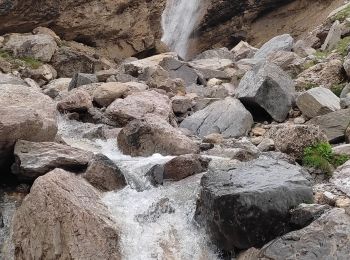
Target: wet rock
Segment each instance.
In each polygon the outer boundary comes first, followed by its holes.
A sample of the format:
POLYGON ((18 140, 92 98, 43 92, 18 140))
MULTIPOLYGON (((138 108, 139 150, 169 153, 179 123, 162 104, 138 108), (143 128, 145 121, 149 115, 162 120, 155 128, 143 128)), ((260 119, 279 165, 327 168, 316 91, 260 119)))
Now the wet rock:
POLYGON ((54 259, 58 257, 64 259, 120 259, 119 244, 118 246, 119 236, 116 224, 113 220, 108 210, 101 201, 98 192, 89 184, 83 179, 73 174, 60 169, 56 169, 51 172, 37 179, 31 189, 31 191, 15 214, 13 225, 13 240, 15 248, 15 259, 27 259, 43 258, 54 259))
POLYGON ((178 181, 193 175, 204 172, 207 170, 210 159, 205 158, 195 154, 189 154, 187 155, 183 155, 176 157, 165 164, 164 167, 163 179, 165 180, 178 181))
POLYGON ((53 99, 55 99, 59 94, 64 92, 68 92, 68 88, 71 80, 71 78, 61 78, 53 80, 50 83, 44 86, 42 86, 43 92, 43 93, 47 95, 53 99))
POLYGON ((307 203, 312 201, 312 191, 310 182, 305 178, 306 174, 301 167, 290 164, 282 160, 278 160, 263 156, 253 161, 240 165, 235 169, 228 171, 208 172, 202 179, 201 183, 202 189, 200 194, 200 198, 197 204, 196 218, 201 224, 205 226, 213 241, 220 249, 230 251, 236 248, 241 249, 246 249, 254 246, 259 247, 278 236, 282 235, 290 230, 289 222, 290 220, 289 210, 295 207, 301 203, 307 203))
MULTIPOLYGON (((251 71, 247 72, 241 81, 236 92, 236 97, 249 107, 260 107, 266 111, 273 119, 279 122, 283 122, 286 118, 291 108, 294 101, 295 90, 293 82, 289 75, 277 66, 269 63, 264 63, 263 65, 257 66, 251 71)), ((254 111, 254 108, 251 109, 254 111)))
POLYGON ((294 39, 288 34, 282 34, 284 35, 280 35, 273 38, 267 42, 258 50, 254 56, 255 59, 266 59, 269 55, 278 51, 291 51, 294 43, 294 39))
POLYGON ((109 83, 105 83, 100 86, 94 91, 93 96, 93 100, 98 104, 103 107, 107 107, 115 100, 124 96, 129 90, 128 86, 122 83, 115 82, 111 82, 109 83))
POLYGON ((186 118, 180 125, 182 127, 190 130, 194 134, 198 135, 202 137, 212 133, 219 133, 223 135, 223 137, 237 137, 245 135, 249 132, 253 123, 253 119, 250 113, 244 107, 239 100, 229 97, 224 100, 219 101, 215 102, 203 109, 186 118))
POLYGON ((319 126, 321 130, 325 133, 327 137, 329 142, 337 142, 343 140, 345 137, 345 132, 350 123, 350 109, 342 109, 344 110, 339 110, 328 114, 316 117, 307 122, 308 123, 306 124, 319 126))
POLYGON ((152 204, 149 209, 145 213, 141 214, 135 216, 136 221, 140 223, 154 223, 162 216, 166 214, 171 214, 175 213, 175 209, 172 202, 167 198, 162 198, 157 202, 152 204))
POLYGON ((53 141, 57 132, 57 118, 55 105, 53 101, 47 96, 34 89, 19 85, 0 84, 0 151, 0 164, 12 161, 8 158, 13 152, 13 147, 16 141, 20 139, 31 141, 53 141))
POLYGON ((103 191, 109 191, 118 190, 124 188, 127 184, 124 176, 120 169, 116 165, 116 164, 107 157, 101 154, 96 154, 93 158, 89 163, 89 165, 86 171, 83 176, 86 180, 96 188, 103 191))
POLYGON ((258 49, 248 44, 247 42, 242 41, 236 45, 231 51, 233 54, 233 60, 236 61, 243 59, 251 58, 254 56, 258 49))
POLYGON ((15 162, 12 167, 12 172, 17 175, 21 179, 31 181, 35 180, 39 176, 43 175, 56 168, 60 168, 76 172, 82 171, 86 169, 93 155, 92 153, 65 145, 52 142, 32 142, 20 140, 16 143, 14 151, 15 158, 15 162))
POLYGON ((340 100, 331 90, 321 87, 317 87, 309 90, 299 95, 296 102, 298 107, 305 116, 311 118, 322 115, 339 110, 340 110, 340 100))
POLYGON ((45 62, 49 62, 58 47, 55 41, 51 36, 42 34, 33 35, 27 34, 10 34, 5 36, 4 44, 2 48, 5 50, 11 51, 15 57, 31 57, 38 60, 45 62))
POLYGON ((348 239, 344 239, 350 231, 350 216, 346 213, 344 209, 339 209, 335 208, 327 212, 311 224, 303 229, 289 233, 263 247, 258 255, 257 254, 258 259, 298 259, 302 260, 317 259, 323 260, 330 259, 346 259, 350 253, 350 243, 348 239))
POLYGON ((99 82, 95 74, 80 73, 76 73, 73 77, 69 85, 69 91, 75 88, 77 88, 81 86, 90 84, 99 82))
POLYGON ((163 185, 164 179, 164 165, 157 164, 153 166, 145 175, 150 182, 153 186, 163 185))
POLYGON ((58 111, 62 113, 67 112, 85 112, 90 108, 93 106, 92 103, 92 98, 88 92, 84 90, 80 89, 75 89, 74 91, 70 91, 68 95, 60 101, 58 102, 57 107, 58 111))
POLYGON ((303 153, 305 148, 319 142, 324 142, 328 139, 318 126, 306 125, 283 124, 274 126, 269 130, 268 135, 274 142, 276 149, 293 157, 298 160, 302 159, 303 153))
POLYGON ((129 122, 135 119, 140 119, 147 115, 153 115, 158 116, 168 122, 172 119, 173 115, 171 103, 168 97, 164 95, 160 94, 155 91, 144 91, 142 92, 136 92, 129 95, 124 99, 117 99, 108 107, 106 111, 106 115, 114 121, 121 126, 125 126, 129 122))
POLYGON ((181 133, 181 131, 173 127, 163 119, 153 115, 148 115, 141 119, 136 119, 127 124, 121 131, 118 136, 118 146, 123 153, 134 156, 149 156, 155 153, 159 153, 163 155, 178 155, 196 153, 198 152, 198 146, 190 139, 181 133))

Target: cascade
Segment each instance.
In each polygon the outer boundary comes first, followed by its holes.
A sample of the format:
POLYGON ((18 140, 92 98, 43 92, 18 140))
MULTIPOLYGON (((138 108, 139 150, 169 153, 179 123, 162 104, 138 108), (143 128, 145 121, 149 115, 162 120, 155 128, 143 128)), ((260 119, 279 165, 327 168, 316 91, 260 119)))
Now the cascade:
POLYGON ((185 58, 188 56, 189 44, 190 39, 193 31, 195 27, 201 16, 201 12, 203 5, 201 0, 168 0, 167 4, 162 16, 162 22, 163 34, 162 41, 173 51, 177 53, 180 57, 185 58))

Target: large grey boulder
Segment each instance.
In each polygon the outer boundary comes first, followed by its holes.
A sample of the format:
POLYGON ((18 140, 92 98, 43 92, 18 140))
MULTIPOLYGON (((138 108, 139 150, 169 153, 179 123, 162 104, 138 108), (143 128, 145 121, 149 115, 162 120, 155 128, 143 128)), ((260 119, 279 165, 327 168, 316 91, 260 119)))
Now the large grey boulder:
POLYGON ((311 184, 306 178, 307 175, 301 167, 289 163, 283 160, 275 159, 265 156, 263 156, 255 160, 239 165, 235 169, 227 171, 210 172, 204 175, 201 182, 201 187, 200 198, 197 203, 196 218, 198 222, 205 226, 214 243, 221 249, 229 251, 236 249, 246 249, 252 247, 259 247, 271 240, 290 231, 291 227, 289 226, 290 216, 289 210, 303 203, 309 203, 313 201, 313 196, 311 184))
POLYGON ((44 62, 49 62, 54 54, 58 47, 56 42, 54 38, 48 35, 40 34, 35 35, 25 34, 10 34, 5 36, 4 44, 2 48, 5 50, 11 51, 15 57, 29 57, 37 59, 44 62))
POLYGON ((51 98, 34 89, 21 85, 0 84, 0 168, 2 163, 10 161, 7 156, 12 155, 14 143, 19 139, 37 142, 44 141, 53 141, 57 132, 57 118, 56 105, 51 99, 51 98))
POLYGON ((278 51, 291 51, 293 47, 294 41, 293 37, 288 34, 282 34, 284 35, 280 35, 273 38, 267 42, 255 53, 254 58, 255 59, 266 59, 268 55, 269 55, 278 51))
POLYGON ((236 97, 240 99, 245 105, 253 107, 257 106, 263 109, 275 120, 282 123, 286 118, 291 108, 294 101, 295 89, 293 81, 287 73, 277 66, 268 62, 264 62, 263 64, 258 65, 252 70, 246 73, 242 79, 236 91, 236 97))
POLYGON ((249 259, 260 259, 265 260, 269 259, 282 260, 287 259, 310 260, 348 259, 350 254, 350 241, 348 238, 350 231, 350 215, 343 210, 345 209, 335 208, 324 214, 310 225, 300 230, 289 233, 273 241, 262 248, 255 256, 249 259))
POLYGON ((199 72, 206 80, 213 78, 230 80, 230 75, 224 70, 233 66, 233 61, 229 59, 213 58, 207 58, 209 59, 204 59, 194 60, 190 62, 189 61, 189 66, 193 68, 199 72))
POLYGON ((187 137, 179 130, 173 127, 163 119, 154 115, 148 115, 141 119, 136 119, 128 123, 121 131, 118 136, 118 146, 123 153, 133 156, 150 156, 155 153, 159 153, 163 155, 178 155, 196 153, 198 152, 198 147, 192 140, 187 137))
POLYGON ((4 74, 0 72, 0 85, 6 84, 19 85, 28 86, 26 82, 20 78, 10 74, 4 74))
POLYGON ((99 194, 88 182, 72 173, 60 169, 56 169, 51 172, 37 179, 22 204, 15 214, 13 222, 13 241, 15 249, 14 259, 112 259, 114 260, 121 259, 118 242, 119 242, 119 234, 114 221, 107 208, 102 202, 99 194))
POLYGON ((60 168, 76 172, 83 171, 87 168, 89 161, 93 158, 93 153, 65 145, 52 142, 32 142, 20 140, 16 143, 14 151, 15 158, 15 162, 12 167, 12 172, 17 175, 20 179, 32 181, 41 176, 56 168, 60 168))
POLYGON ((303 93, 298 97, 296 102, 298 107, 305 116, 311 118, 321 115, 336 111, 340 109, 340 99, 330 90, 326 88, 322 87, 317 87, 309 90, 303 93))
POLYGON ((179 126, 190 130, 194 134, 198 135, 202 137, 212 133, 221 133, 225 138, 232 137, 237 137, 245 135, 249 132, 253 123, 253 118, 251 114, 245 108, 240 101, 234 98, 228 97, 226 99, 214 102, 202 110, 201 110, 186 118, 179 126))
POLYGON ((349 109, 344 109, 340 110, 320 116, 314 118, 308 121, 307 124, 312 124, 320 127, 321 130, 325 133, 327 137, 329 142, 335 142, 342 141, 345 137, 345 132, 350 123, 350 109, 348 108, 349 109))

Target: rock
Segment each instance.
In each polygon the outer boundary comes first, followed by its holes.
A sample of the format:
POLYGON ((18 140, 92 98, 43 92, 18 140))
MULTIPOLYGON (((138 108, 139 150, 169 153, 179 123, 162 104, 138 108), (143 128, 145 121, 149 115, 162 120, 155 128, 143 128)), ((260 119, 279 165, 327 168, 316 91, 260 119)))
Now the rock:
POLYGON ((15 162, 12 167, 12 172, 17 175, 20 179, 24 180, 33 181, 38 177, 47 173, 55 168, 59 168, 71 171, 77 172, 85 170, 92 157, 92 153, 65 145, 52 142, 32 142, 20 140, 16 142, 15 149, 14 148, 15 162))
POLYGON ((71 81, 71 78, 60 78, 58 79, 52 80, 50 83, 44 86, 42 86, 43 92, 45 94, 54 99, 61 93, 68 92, 68 88, 71 81))
POLYGON ((210 159, 204 158, 198 155, 194 154, 190 154, 186 155, 183 155, 176 157, 168 162, 164 166, 164 170, 163 179, 166 180, 178 181, 193 175, 204 172, 207 170, 210 159))
POLYGON ((224 47, 225 48, 221 48, 215 49, 207 50, 197 55, 193 60, 210 59, 214 58, 223 59, 229 59, 234 60, 234 55, 228 49, 224 47))
POLYGON ((80 86, 87 85, 93 83, 97 83, 98 81, 98 80, 95 74, 80 73, 76 73, 72 79, 72 80, 69 85, 69 91, 80 86))
POLYGON ((290 222, 296 229, 300 229, 307 226, 317 219, 326 212, 332 209, 329 205, 311 204, 300 204, 299 206, 294 209, 291 210, 291 217, 290 222))
POLYGON ((122 83, 115 82, 108 82, 110 83, 105 83, 100 86, 94 91, 93 96, 93 100, 99 105, 103 107, 107 107, 115 100, 124 96, 129 90, 128 86, 122 83))
POLYGON ((104 155, 98 154, 89 162, 89 166, 83 176, 88 182, 98 189, 105 191, 111 191, 118 190, 124 188, 127 184, 124 176, 120 169, 116 166, 114 162, 104 155))
POLYGON ((53 141, 57 132, 57 121, 56 108, 54 102, 47 96, 34 89, 20 85, 0 84, 0 151, 0 168, 4 162, 8 163, 12 161, 6 156, 11 156, 13 153, 13 147, 16 141, 19 139, 38 142, 43 141, 53 141))
POLYGON ((259 66, 257 66, 251 71, 247 72, 240 82, 240 83, 236 91, 236 97, 240 99, 247 107, 260 107, 266 111, 273 119, 279 122, 283 122, 286 118, 293 104, 295 92, 293 80, 287 74, 276 65, 267 62, 259 66))
POLYGON ((189 61, 190 68, 191 67, 200 72, 205 79, 217 78, 218 79, 230 79, 230 76, 224 70, 233 66, 233 61, 229 59, 210 58, 212 59, 206 59, 194 60, 190 62, 189 61))
POLYGON ((21 71, 21 73, 22 77, 26 77, 30 78, 34 80, 41 86, 48 83, 52 80, 53 80, 57 77, 57 73, 55 69, 50 65, 46 64, 44 64, 36 68, 27 68, 23 71, 21 71))
POLYGON ((55 41, 51 36, 42 34, 33 35, 15 34, 10 34, 5 36, 4 44, 2 48, 5 50, 11 51, 15 57, 29 57, 45 62, 49 62, 54 54, 58 47, 55 41))
POLYGON ((334 184, 337 189, 340 190, 348 196, 350 196, 350 161, 349 161, 344 164, 336 169, 336 170, 333 174, 331 179, 330 180, 331 183, 334 184))
POLYGON ((294 44, 293 49, 293 51, 298 55, 302 57, 307 57, 314 54, 317 51, 313 48, 303 40, 299 40, 294 44))
POLYGON ((106 70, 102 70, 95 73, 95 74, 97 78, 98 82, 106 82, 110 77, 115 75, 118 74, 118 70, 114 69, 110 69, 106 70))
POLYGON ((302 160, 304 149, 307 147, 319 142, 326 142, 327 138, 318 126, 306 125, 280 124, 272 127, 269 131, 267 135, 274 141, 276 149, 293 157, 298 160, 302 160))
POLYGON ((326 39, 321 48, 321 50, 333 50, 341 39, 342 29, 342 25, 341 27, 339 20, 335 21, 329 31, 326 39))
POLYGON ((330 90, 323 87, 317 87, 309 90, 299 95, 296 102, 298 107, 305 116, 311 118, 322 115, 339 110, 340 110, 340 99, 330 90))
POLYGON ((294 119, 294 123, 297 124, 304 124, 306 121, 304 117, 298 117, 294 119))
POLYGON ((159 218, 165 214, 172 214, 176 211, 173 205, 173 202, 168 199, 169 198, 163 197, 165 198, 162 198, 158 201, 154 203, 149 207, 147 211, 141 214, 136 215, 135 218, 136 221, 143 224, 146 223, 156 223, 159 218))
POLYGON ((159 153, 163 155, 177 155, 197 153, 198 151, 198 147, 194 142, 184 135, 178 129, 174 128, 161 118, 154 115, 147 115, 140 119, 136 119, 127 124, 121 131, 118 136, 118 146, 123 153, 133 156, 149 156, 155 153, 159 153))
POLYGON ((289 73, 291 76, 295 76, 302 72, 304 68, 305 59, 303 59, 295 53, 294 52, 286 51, 278 51, 273 53, 272 53, 268 56, 267 60, 270 62, 275 64, 285 71, 289 73))
POLYGON ((255 59, 266 59, 269 55, 278 51, 291 51, 294 43, 294 39, 288 34, 282 34, 284 35, 280 35, 273 38, 267 42, 255 53, 254 58, 255 59))
POLYGON ((297 89, 300 90, 308 89, 313 87, 322 86, 328 88, 341 83, 344 79, 343 72, 343 63, 340 59, 336 58, 328 61, 319 63, 307 69, 298 75, 297 79, 295 80, 297 89))
POLYGON ((188 95, 186 96, 176 96, 171 99, 173 112, 176 114, 183 114, 191 110, 194 105, 194 101, 192 97, 188 95))
POLYGON ((336 142, 343 140, 345 137, 345 131, 349 125, 350 121, 350 109, 342 109, 344 110, 339 110, 328 114, 316 117, 307 122, 308 123, 306 124, 319 126, 321 130, 325 133, 328 139, 328 141, 333 143, 336 142))
POLYGON ((343 67, 345 71, 348 78, 350 78, 350 53, 348 53, 348 54, 344 59, 343 67))
POLYGON ((60 169, 56 169, 51 172, 37 179, 31 189, 31 191, 15 214, 13 222, 13 239, 15 250, 15 259, 44 259, 54 259, 58 257, 62 259, 120 259, 121 257, 119 250, 119 235, 116 229, 116 224, 113 220, 107 208, 101 201, 100 196, 94 188, 81 178, 73 174, 60 169))
POLYGON ((217 133, 214 133, 207 135, 203 138, 203 142, 213 144, 219 144, 223 142, 224 140, 223 136, 222 135, 222 134, 217 133))
POLYGON ((180 125, 180 127, 188 129, 194 134, 198 135, 202 137, 212 133, 218 133, 222 134, 224 138, 233 137, 237 137, 245 135, 249 132, 253 123, 253 119, 251 115, 244 107, 239 100, 229 97, 224 100, 215 102, 214 103, 186 118, 180 125))
POLYGON ((260 144, 256 147, 262 152, 272 151, 275 150, 275 145, 274 140, 273 140, 269 138, 265 138, 259 143, 260 144))
POLYGON ((345 139, 347 143, 350 143, 350 126, 348 126, 345 131, 345 139))
POLYGON ((34 35, 41 34, 47 35, 52 37, 56 42, 58 45, 62 44, 62 42, 59 36, 52 30, 48 28, 39 26, 39 27, 34 28, 32 32, 34 35))
POLYGON ((266 131, 266 129, 263 129, 265 128, 258 126, 254 126, 256 127, 252 128, 251 133, 252 134, 255 136, 261 136, 265 135, 266 131))
POLYGON ((10 74, 4 74, 0 72, 0 85, 10 84, 15 85, 19 85, 28 86, 24 80, 23 80, 19 77, 14 76, 10 74))
POLYGON ((61 113, 66 112, 85 112, 90 108, 93 106, 92 103, 92 98, 88 92, 84 90, 80 89, 75 89, 74 91, 70 91, 68 95, 64 98, 57 104, 57 108, 61 113))
POLYGON ((107 116, 121 126, 125 126, 129 122, 135 119, 142 119, 146 115, 153 115, 161 117, 164 121, 171 121, 173 116, 171 103, 168 97, 164 95, 160 94, 155 91, 144 91, 140 92, 136 92, 129 95, 124 99, 117 99, 107 108, 106 112, 107 116))
POLYGON ((344 144, 342 145, 336 146, 332 148, 333 152, 336 154, 345 154, 349 156, 350 156, 350 144, 344 144))
POLYGON ((240 41, 231 51, 233 54, 233 60, 236 61, 243 59, 251 58, 254 56, 258 49, 254 47, 253 47, 246 42, 242 41, 240 41))
POLYGON ((312 202, 312 191, 310 182, 305 178, 306 174, 301 167, 290 164, 283 160, 278 160, 264 156, 244 164, 238 165, 236 169, 226 171, 210 172, 204 175, 201 182, 201 187, 200 198, 197 203, 196 218, 198 222, 205 226, 213 241, 220 249, 231 251, 236 248, 241 249, 246 249, 254 246, 259 247, 271 240, 289 231, 291 228, 289 224, 290 219, 289 210, 297 206, 301 203, 307 203, 312 202))
POLYGON ((298 259, 302 260, 317 259, 323 260, 330 259, 346 259, 350 253, 350 243, 348 239, 344 239, 350 231, 350 216, 346 213, 344 209, 340 209, 334 208, 324 214, 310 225, 300 230, 289 233, 275 240, 263 247, 257 257, 259 259, 298 259), (338 248, 335 251, 334 248, 338 248))

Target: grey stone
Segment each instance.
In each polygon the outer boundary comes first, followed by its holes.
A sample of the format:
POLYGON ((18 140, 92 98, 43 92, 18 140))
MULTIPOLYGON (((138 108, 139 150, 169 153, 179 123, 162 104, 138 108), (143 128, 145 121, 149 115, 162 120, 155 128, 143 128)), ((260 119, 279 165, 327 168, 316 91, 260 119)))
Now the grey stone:
POLYGON ((288 34, 282 34, 284 35, 280 35, 273 38, 267 42, 258 50, 254 56, 254 59, 266 59, 268 55, 269 55, 277 51, 291 51, 294 43, 294 39, 288 34))
POLYGON ((339 21, 335 21, 329 31, 324 43, 323 44, 321 48, 321 50, 331 50, 335 48, 338 43, 341 39, 342 29, 342 27, 339 21))
POLYGON ((223 48, 207 50, 197 55, 194 59, 194 60, 207 59, 216 58, 223 59, 227 59, 234 60, 234 53, 232 53, 232 49, 230 52, 227 48, 223 47, 223 48))
POLYGON ((253 47, 246 42, 242 41, 236 45, 231 51, 233 54, 233 60, 238 61, 242 59, 248 59, 253 57, 257 51, 258 49, 253 47))
POLYGON ((188 117, 180 124, 181 127, 189 129, 192 133, 203 137, 209 134, 214 133, 221 133, 225 137, 237 137, 245 135, 249 132, 253 123, 253 119, 250 113, 244 107, 239 100, 230 97, 226 98, 226 99, 212 103, 212 104, 188 117))
POLYGON ((246 249, 252 247, 259 247, 271 240, 287 232, 292 228, 289 226, 290 216, 289 210, 303 203, 310 203, 313 199, 311 184, 306 178, 307 175, 301 167, 290 164, 283 160, 273 159, 266 156, 261 156, 260 158, 240 165, 235 169, 228 171, 209 172, 203 176, 201 183, 202 188, 200 194, 200 198, 197 203, 196 218, 198 222, 205 226, 214 243, 221 249, 231 251, 236 248, 241 249, 246 249))
POLYGON ((301 204, 296 208, 291 210, 291 216, 290 223, 297 229, 303 228, 304 227, 310 224, 317 219, 323 214, 331 209, 332 208, 328 205, 312 204, 301 204))
POLYGON ((345 154, 350 156, 350 144, 341 144, 343 145, 336 146, 332 148, 332 149, 335 154, 345 154))
POLYGON ((225 69, 233 66, 233 61, 228 59, 210 58, 212 59, 204 59, 196 60, 189 62, 189 66, 200 72, 201 75, 207 80, 213 78, 230 80, 230 75, 224 71, 225 69))
POLYGON ((326 88, 322 87, 317 87, 309 90, 299 95, 296 102, 298 107, 305 116, 311 118, 322 115, 339 110, 340 108, 340 99, 330 90, 326 88))
POLYGON ((97 83, 98 81, 97 76, 94 74, 80 73, 76 73, 73 77, 69 85, 69 91, 75 88, 78 88, 79 86, 86 85, 93 83, 97 83))
POLYGON ((0 85, 5 84, 19 85, 28 86, 25 81, 18 77, 8 74, 4 74, 0 72, 0 85))
POLYGON ((257 106, 265 110, 275 120, 282 123, 286 118, 291 108, 294 101, 295 90, 294 83, 290 76, 276 65, 267 62, 260 65, 258 65, 252 70, 246 73, 242 79, 236 91, 236 97, 240 99, 246 106, 256 107, 257 106))
POLYGON ((349 161, 344 164, 336 169, 336 170, 333 174, 331 179, 330 180, 331 183, 335 185, 337 189, 341 190, 343 192, 349 197, 350 195, 350 161, 349 161))

